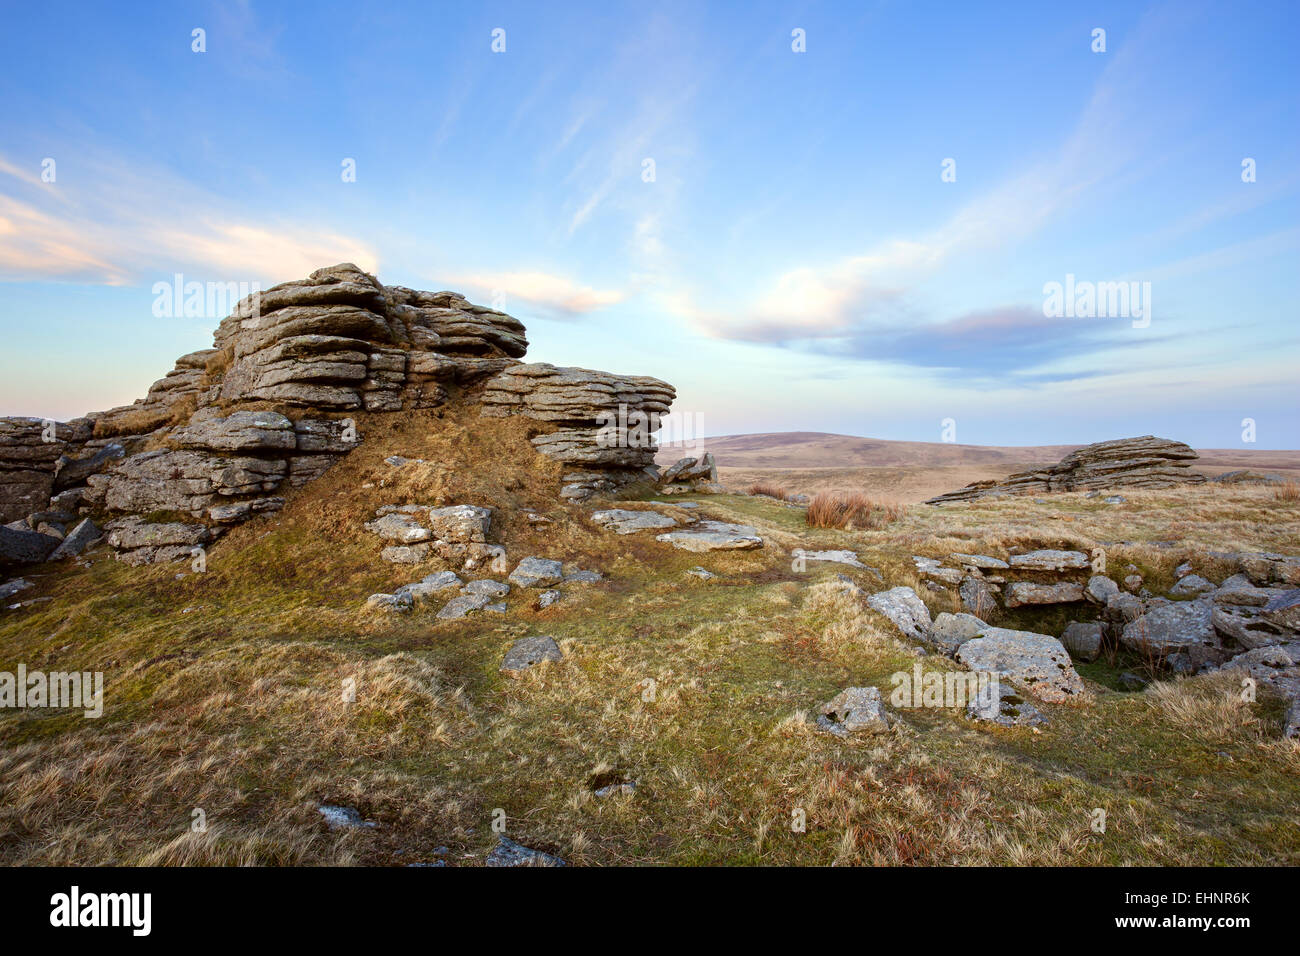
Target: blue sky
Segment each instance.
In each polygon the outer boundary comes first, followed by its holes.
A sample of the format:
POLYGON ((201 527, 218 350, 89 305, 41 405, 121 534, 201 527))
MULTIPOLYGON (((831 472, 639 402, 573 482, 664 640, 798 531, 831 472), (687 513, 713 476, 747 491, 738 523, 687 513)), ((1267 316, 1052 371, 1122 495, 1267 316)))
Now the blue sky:
POLYGON ((532 360, 659 376, 678 386, 678 409, 706 434, 803 429, 936 442, 950 417, 960 443, 1065 444, 1154 432, 1204 447, 1242 447, 1242 419, 1256 421, 1257 448, 1300 448, 1300 339, 1294 282, 1300 255, 1300 5, 1204 3, 425 3, 402 4, 132 3, 130 16, 105 4, 10 4, 0 42, 0 339, 0 413, 68 417, 137 399, 182 353, 207 346, 219 317, 155 318, 153 285, 181 272, 187 280, 276 284, 344 259, 377 271, 382 281, 496 300, 528 325, 532 360), (1044 317, 1044 285, 1070 274, 1086 282, 1150 282, 1150 320, 1044 317), (1242 159, 1255 160, 1256 182, 1242 182, 1242 159), (205 30, 206 53, 192 51, 193 29, 205 30), (1106 30, 1106 52, 1093 52, 1093 29, 1106 30), (792 50, 792 30, 804 30, 806 53, 792 50), (45 159, 55 160, 55 182, 41 181, 45 159), (343 182, 344 160, 355 160, 356 182, 343 182), (505 30, 505 52, 491 50, 496 28, 505 30), (940 178, 951 157, 956 181, 940 178))

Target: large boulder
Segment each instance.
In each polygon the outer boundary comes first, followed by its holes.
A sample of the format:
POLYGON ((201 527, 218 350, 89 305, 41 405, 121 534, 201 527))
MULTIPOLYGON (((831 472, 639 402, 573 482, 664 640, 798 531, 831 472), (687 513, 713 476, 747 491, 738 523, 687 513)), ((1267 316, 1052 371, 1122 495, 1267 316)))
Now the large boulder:
POLYGON ((1171 653, 1184 650, 1196 645, 1213 645, 1218 643, 1212 619, 1213 604, 1207 599, 1156 605, 1123 627, 1119 640, 1129 649, 1145 656, 1161 659, 1171 653))

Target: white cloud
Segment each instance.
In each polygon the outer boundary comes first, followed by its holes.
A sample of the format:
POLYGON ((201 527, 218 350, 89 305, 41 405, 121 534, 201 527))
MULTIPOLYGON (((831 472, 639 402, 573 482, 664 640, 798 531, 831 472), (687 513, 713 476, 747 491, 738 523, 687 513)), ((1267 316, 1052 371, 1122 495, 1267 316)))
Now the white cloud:
POLYGON ((452 275, 443 275, 439 277, 457 287, 466 288, 486 299, 495 298, 499 292, 505 299, 504 307, 509 311, 511 300, 520 300, 550 312, 568 316, 585 314, 623 301, 627 294, 619 290, 598 289, 578 283, 568 278, 539 271, 514 271, 452 275))

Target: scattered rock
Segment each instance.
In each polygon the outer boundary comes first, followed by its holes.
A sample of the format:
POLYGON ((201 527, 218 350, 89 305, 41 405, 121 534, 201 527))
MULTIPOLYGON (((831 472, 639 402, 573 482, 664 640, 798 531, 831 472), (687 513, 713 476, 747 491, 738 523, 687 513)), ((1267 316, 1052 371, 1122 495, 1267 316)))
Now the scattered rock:
POLYGON ((414 602, 410 592, 400 592, 396 593, 380 593, 372 594, 365 603, 366 608, 372 610, 381 610, 393 612, 404 612, 411 609, 414 602))
POLYGON ((1073 659, 1088 662, 1095 661, 1100 654, 1102 645, 1103 625, 1099 622, 1070 622, 1060 638, 1062 644, 1073 659))
POLYGON ((1216 586, 1211 582, 1196 574, 1187 574, 1179 579, 1168 593, 1177 596, 1187 596, 1201 594, 1216 590, 1216 586))
POLYGON ((1142 587, 1144 582, 1142 576, 1138 574, 1130 574, 1125 577, 1123 583, 1124 588, 1131 593, 1137 593, 1142 587))
POLYGON ((547 590, 539 594, 536 603, 537 610, 543 610, 551 606, 560 600, 562 596, 562 592, 555 590, 547 590))
POLYGON ((593 521, 599 525, 620 535, 624 535, 646 530, 655 530, 676 526, 677 522, 672 518, 654 511, 640 511, 620 509, 593 512, 591 516, 593 521))
POLYGON ((15 578, 0 584, 0 601, 7 600, 21 591, 32 587, 31 583, 22 578, 15 578))
POLYGON ((490 598, 498 598, 506 596, 510 590, 509 584, 489 579, 481 579, 470 582, 464 586, 463 593, 486 596, 490 598))
POLYGON ((998 607, 996 593, 991 585, 983 579, 971 575, 964 578, 959 589, 959 593, 963 608, 968 612, 978 618, 985 617, 998 607))
POLYGON ((1085 598, 1091 602, 1103 606, 1107 605, 1112 597, 1120 593, 1118 584, 1112 579, 1103 575, 1093 575, 1089 580, 1084 593, 1085 598))
POLYGON ((819 708, 820 715, 817 721, 819 727, 838 736, 845 737, 857 732, 876 734, 886 732, 890 729, 890 719, 882 701, 880 691, 874 687, 849 687, 819 708))
POLYGON ((929 641, 944 653, 952 656, 963 643, 979 635, 988 625, 979 618, 969 614, 956 614, 941 612, 934 620, 929 632, 929 641))
POLYGON ((366 821, 356 809, 350 807, 321 804, 318 809, 327 824, 331 829, 350 828, 376 828, 378 824, 370 821, 366 821))
POLYGON ((657 540, 671 544, 675 548, 698 553, 721 550, 744 550, 763 547, 763 540, 752 526, 733 524, 716 521, 702 521, 688 529, 658 535, 657 540))
POLYGON ((577 570, 565 575, 563 583, 574 583, 578 584, 591 583, 597 583, 603 580, 603 575, 599 572, 591 570, 577 570))
POLYGON ((1047 725, 1047 720, 1043 713, 1020 694, 1007 682, 997 680, 989 682, 986 692, 975 694, 967 704, 967 716, 971 719, 984 722, 989 722, 1008 727, 1021 726, 1033 727, 1047 725))
POLYGON ((1183 650, 1192 645, 1211 645, 1216 643, 1215 633, 1212 621, 1212 604, 1207 600, 1199 599, 1194 601, 1171 603, 1153 607, 1123 628, 1120 640, 1129 649, 1149 657, 1161 658, 1173 651, 1183 650))
POLYGON ((701 567, 697 566, 686 571, 685 573, 705 581, 713 579, 716 576, 711 572, 701 567))
POLYGON ((437 618, 447 620, 460 619, 471 613, 484 609, 491 603, 491 599, 485 595, 469 594, 463 594, 451 599, 437 614, 437 618))
POLYGON ((910 587, 900 586, 871 595, 868 599, 868 605, 889 619, 907 637, 917 641, 927 640, 931 626, 931 618, 927 607, 910 587))
POLYGON ((531 556, 523 558, 508 578, 510 583, 518 587, 535 588, 546 588, 564 581, 563 565, 560 561, 531 556))
POLYGON ((503 836, 499 836, 497 845, 486 858, 485 865, 491 867, 541 866, 548 867, 560 867, 569 865, 563 860, 550 854, 523 846, 503 836))
POLYGON ((1033 696, 1048 703, 1059 703, 1080 698, 1086 693, 1082 680, 1072 666, 1069 654, 1057 638, 1032 632, 989 627, 980 636, 961 644, 955 658, 971 670, 991 672, 1016 683, 1033 696))
POLYGON ((409 595, 416 604, 428 602, 443 592, 452 589, 459 589, 465 584, 453 571, 441 571, 429 575, 420 581, 400 587, 394 594, 399 595, 409 595))

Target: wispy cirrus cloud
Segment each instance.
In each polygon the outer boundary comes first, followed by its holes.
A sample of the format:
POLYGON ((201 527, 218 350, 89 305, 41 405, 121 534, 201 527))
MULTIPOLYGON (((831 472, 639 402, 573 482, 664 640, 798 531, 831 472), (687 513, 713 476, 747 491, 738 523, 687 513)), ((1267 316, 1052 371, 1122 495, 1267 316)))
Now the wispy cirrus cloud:
POLYGON ((554 318, 573 318, 622 302, 627 296, 626 291, 615 289, 600 289, 585 285, 569 278, 540 271, 513 271, 503 272, 456 274, 439 274, 438 279, 484 300, 501 302, 505 309, 513 308, 511 301, 523 301, 554 318))

